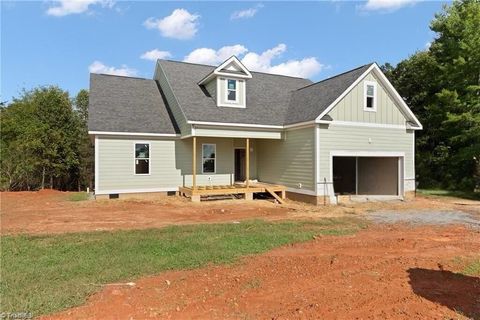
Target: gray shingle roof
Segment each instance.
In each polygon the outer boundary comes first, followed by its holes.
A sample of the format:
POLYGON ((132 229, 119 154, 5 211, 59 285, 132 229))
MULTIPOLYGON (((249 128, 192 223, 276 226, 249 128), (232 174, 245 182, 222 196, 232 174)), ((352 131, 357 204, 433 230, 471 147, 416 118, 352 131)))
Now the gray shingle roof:
POLYGON ((178 128, 173 120, 170 116, 159 88, 155 80, 97 74, 90 74, 89 122, 88 125, 90 131, 103 131, 118 132, 141 133, 162 133, 171 134, 178 133, 178 128))
MULTIPOLYGON (((234 123, 270 125, 284 125, 314 120, 363 73, 373 64, 369 64, 315 83, 306 79, 256 72, 252 72, 252 79, 247 80, 247 108, 222 108, 217 107, 214 97, 209 96, 206 90, 197 83, 216 68, 211 66, 164 60, 159 60, 179 103, 188 120, 195 121, 234 123)), ((101 131, 143 133, 180 133, 167 105, 165 99, 156 81, 147 79, 97 74, 91 74, 90 83, 89 131, 101 131)))
POLYGON ((167 77, 178 101, 188 120, 197 121, 257 124, 268 125, 283 125, 290 103, 291 93, 296 90, 312 83, 310 80, 299 78, 262 73, 258 72, 252 72, 252 79, 247 80, 247 95, 246 108, 218 108, 213 97, 209 97, 197 83, 216 68, 215 67, 167 60, 158 60, 167 77))
POLYGON ((373 64, 368 64, 357 68, 335 76, 310 85, 300 89, 296 90, 292 93, 292 97, 285 122, 285 124, 290 124, 313 120, 317 117, 338 97, 373 64))

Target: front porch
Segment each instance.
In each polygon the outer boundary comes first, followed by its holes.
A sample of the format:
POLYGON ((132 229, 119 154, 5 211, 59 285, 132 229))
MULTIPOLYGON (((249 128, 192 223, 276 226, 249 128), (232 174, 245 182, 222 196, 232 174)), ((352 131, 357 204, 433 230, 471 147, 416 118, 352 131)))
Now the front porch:
POLYGON ((198 202, 209 197, 220 196, 239 195, 248 200, 253 200, 255 193, 269 193, 278 203, 283 203, 286 196, 286 191, 287 187, 282 185, 257 182, 256 177, 251 175, 251 171, 256 172, 255 168, 252 169, 251 164, 255 165, 256 161, 252 161, 250 152, 253 152, 252 143, 250 138, 231 139, 227 138, 215 138, 219 146, 217 151, 217 144, 213 143, 205 138, 201 138, 199 146, 197 146, 197 137, 193 135, 191 147, 192 162, 191 173, 191 184, 185 184, 179 188, 180 195, 188 197, 194 202, 198 202), (226 181, 213 181, 220 174, 224 175, 227 174, 230 178, 230 182, 226 181), (229 148, 221 147, 221 141, 225 142, 231 140, 232 144, 229 148), (217 152, 220 152, 219 159, 224 159, 222 163, 217 164, 217 152), (200 175, 197 174, 200 167, 200 175), (199 176, 201 180, 199 184, 198 180, 199 176), (226 156, 230 153, 230 158, 226 156), (240 148, 241 152, 237 154, 240 148), (198 151, 199 147, 203 148, 198 151), (223 170, 219 168, 223 166, 223 170))
POLYGON ((238 183, 231 185, 196 186, 196 188, 190 187, 180 187, 179 189, 180 195, 188 197, 194 202, 200 202, 202 197, 205 197, 221 195, 243 195, 246 200, 253 200, 253 193, 267 193, 274 197, 279 203, 283 203, 285 198, 286 188, 285 186, 262 183, 257 182, 249 185, 238 183))

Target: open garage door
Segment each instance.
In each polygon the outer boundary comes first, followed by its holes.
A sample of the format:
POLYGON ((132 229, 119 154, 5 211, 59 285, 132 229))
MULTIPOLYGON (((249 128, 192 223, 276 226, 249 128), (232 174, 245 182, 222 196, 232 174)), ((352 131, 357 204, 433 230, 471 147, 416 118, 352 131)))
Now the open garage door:
POLYGON ((397 196, 401 194, 400 186, 400 182, 402 178, 399 169, 401 162, 399 157, 361 157, 333 156, 333 181, 335 194, 348 195, 392 195, 397 196))

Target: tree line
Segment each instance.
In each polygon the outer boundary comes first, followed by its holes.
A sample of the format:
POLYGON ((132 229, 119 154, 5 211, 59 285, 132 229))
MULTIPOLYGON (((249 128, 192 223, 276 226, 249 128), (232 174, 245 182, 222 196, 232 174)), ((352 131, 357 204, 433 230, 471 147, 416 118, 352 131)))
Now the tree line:
POLYGON ((416 134, 416 170, 421 187, 434 187, 472 191, 480 185, 480 1, 476 0, 455 1, 449 6, 445 6, 441 13, 436 14, 430 25, 431 30, 437 35, 428 49, 416 53, 399 63, 394 67, 388 63, 382 66, 383 71, 422 123, 424 128, 416 134))
MULTIPOLYGON (((387 62, 381 68, 422 123, 424 128, 416 133, 416 172, 420 187, 429 188, 433 187, 471 191, 480 186, 480 0, 454 1, 435 16, 430 27, 436 35, 429 48, 418 52, 394 66, 387 62)), ((0 150, 0 188, 4 190, 33 190, 46 187, 64 190, 82 190, 93 185, 93 147, 87 131, 88 109, 88 91, 82 90, 73 98, 65 91, 56 86, 48 86, 25 91, 10 103, 4 103, 0 109, 1 133, 0 150)))
POLYGON ((88 90, 82 90, 73 98, 65 91, 56 86, 45 86, 22 92, 18 98, 14 98, 12 102, 4 105, 0 109, 0 119, 1 123, 0 132, 1 137, 0 142, 0 186, 2 190, 34 190, 46 188, 53 188, 61 190, 84 190, 88 187, 92 188, 93 172, 93 147, 88 134, 87 124, 88 118, 88 90))

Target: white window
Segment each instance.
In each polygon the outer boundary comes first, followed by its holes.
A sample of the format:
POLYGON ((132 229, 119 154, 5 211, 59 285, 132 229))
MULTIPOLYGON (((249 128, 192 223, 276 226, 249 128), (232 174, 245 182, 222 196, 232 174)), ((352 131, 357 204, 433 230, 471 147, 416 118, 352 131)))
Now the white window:
POLYGON ((216 171, 216 145, 214 144, 202 144, 202 173, 215 173, 216 171))
POLYGON ((150 143, 138 142, 139 143, 135 143, 135 160, 134 158, 135 166, 135 174, 138 175, 149 175, 150 173, 150 143))
POLYGON ((364 98, 365 96, 364 105, 364 110, 367 111, 376 111, 377 96, 376 98, 377 85, 376 82, 366 81, 365 80, 364 87, 364 98))
POLYGON ((237 84, 237 80, 232 79, 228 79, 226 80, 227 86, 226 95, 227 93, 226 100, 229 102, 237 102, 238 100, 237 84))

